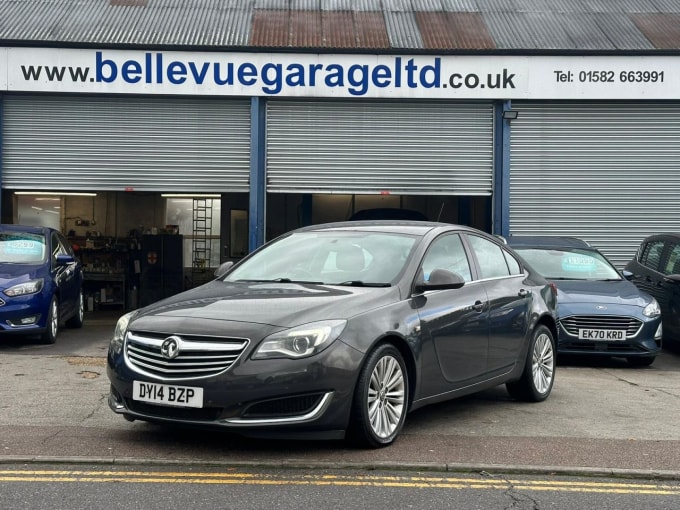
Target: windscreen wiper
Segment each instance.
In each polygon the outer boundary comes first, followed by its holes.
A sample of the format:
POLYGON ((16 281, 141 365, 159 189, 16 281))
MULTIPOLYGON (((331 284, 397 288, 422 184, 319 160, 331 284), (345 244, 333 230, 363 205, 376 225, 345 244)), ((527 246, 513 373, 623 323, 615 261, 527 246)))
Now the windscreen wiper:
POLYGON ((260 283, 285 283, 308 284, 322 284, 325 282, 318 281, 314 281, 294 280, 284 277, 279 278, 271 279, 247 279, 235 280, 239 282, 260 283))
POLYGON ((270 281, 272 281, 278 283, 287 283, 308 284, 323 284, 323 282, 319 281, 296 280, 295 280, 285 277, 280 277, 282 278, 277 278, 270 281))
POLYGON ((351 280, 338 283, 333 285, 343 286, 364 287, 388 287, 392 285, 389 283, 369 283, 359 280, 351 280))

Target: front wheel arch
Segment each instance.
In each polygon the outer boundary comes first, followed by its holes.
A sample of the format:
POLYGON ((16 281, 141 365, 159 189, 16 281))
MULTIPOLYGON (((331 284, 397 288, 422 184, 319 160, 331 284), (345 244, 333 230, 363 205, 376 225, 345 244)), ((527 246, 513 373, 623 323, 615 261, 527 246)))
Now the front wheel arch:
POLYGON ((556 338, 552 329, 547 324, 539 323, 533 331, 521 376, 518 380, 506 383, 506 387, 510 395, 515 399, 530 402, 539 402, 547 399, 551 392, 555 381, 556 357, 556 338))
POLYGON ((379 448, 392 444, 402 430, 410 406, 412 373, 402 351, 395 345, 389 342, 380 342, 368 351, 356 383, 352 400, 350 419, 347 431, 348 438, 360 447, 379 448))

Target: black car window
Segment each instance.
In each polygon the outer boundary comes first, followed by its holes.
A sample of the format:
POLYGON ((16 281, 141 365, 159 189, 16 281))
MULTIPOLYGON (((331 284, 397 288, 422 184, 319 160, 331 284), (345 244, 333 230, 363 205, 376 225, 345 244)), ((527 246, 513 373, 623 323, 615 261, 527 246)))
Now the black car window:
POLYGON ((472 280, 469 262, 462 242, 459 235, 455 234, 453 235, 445 235, 435 240, 430 247, 423 261, 422 267, 425 280, 428 280, 431 272, 435 269, 443 269, 457 273, 467 282, 472 280))
POLYGON ((676 274, 680 274, 680 244, 674 244, 671 248, 669 254, 668 260, 665 265, 663 273, 667 275, 676 274))
POLYGON ((663 241, 654 241, 647 243, 647 244, 641 254, 640 259, 641 264, 655 271, 659 271, 661 256, 663 251, 664 243, 663 241))
POLYGON ((481 237, 469 234, 468 238, 478 261, 482 279, 501 277, 510 275, 510 271, 502 248, 494 243, 481 237))

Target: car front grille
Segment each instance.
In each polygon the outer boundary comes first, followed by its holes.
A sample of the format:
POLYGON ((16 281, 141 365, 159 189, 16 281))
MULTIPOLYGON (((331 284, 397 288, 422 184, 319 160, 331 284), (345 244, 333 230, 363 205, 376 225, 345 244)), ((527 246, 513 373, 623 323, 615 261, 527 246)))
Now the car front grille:
POLYGON ((143 332, 129 332, 126 338, 125 351, 127 363, 138 372, 166 380, 210 377, 228 370, 238 359, 249 343, 248 339, 205 336, 168 335, 143 332), (176 349, 170 355, 167 348, 168 342, 173 342, 176 349))
POLYGON ((562 327, 569 335, 577 337, 580 329, 604 330, 626 330, 626 338, 632 338, 636 336, 642 327, 642 321, 632 317, 609 315, 586 315, 580 316, 576 315, 563 318, 558 321, 562 327))

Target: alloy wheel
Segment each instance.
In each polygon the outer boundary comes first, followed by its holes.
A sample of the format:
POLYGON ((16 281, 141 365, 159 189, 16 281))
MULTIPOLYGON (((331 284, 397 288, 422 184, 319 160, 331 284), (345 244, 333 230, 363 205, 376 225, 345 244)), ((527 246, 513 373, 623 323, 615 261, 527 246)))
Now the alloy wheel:
POLYGON ((378 437, 385 438, 390 436, 398 427, 405 409, 405 383, 404 374, 398 361, 393 356, 384 356, 378 361, 371 374, 368 392, 368 412, 371 428, 378 437))
POLYGON ((534 385, 537 392, 543 394, 550 390, 554 372, 554 365, 555 361, 552 342, 548 334, 542 333, 536 339, 534 346, 532 357, 532 370, 534 385))

